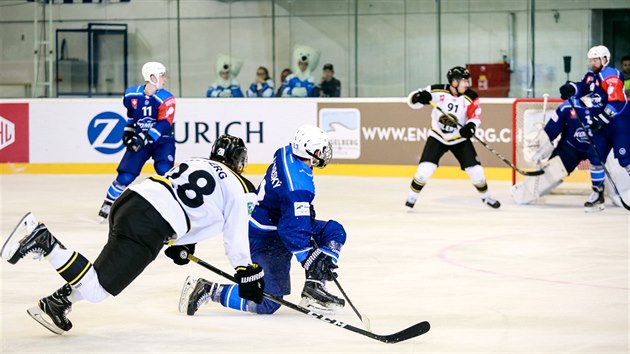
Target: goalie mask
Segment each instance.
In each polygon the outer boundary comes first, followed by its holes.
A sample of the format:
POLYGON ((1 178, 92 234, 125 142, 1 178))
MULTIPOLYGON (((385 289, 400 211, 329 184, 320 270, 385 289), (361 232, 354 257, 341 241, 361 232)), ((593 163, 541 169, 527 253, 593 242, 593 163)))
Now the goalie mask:
POLYGON ((311 166, 320 168, 324 168, 329 163, 332 158, 332 147, 328 139, 327 133, 320 128, 312 125, 302 125, 296 132, 291 143, 293 154, 301 158, 307 159, 311 159, 311 166))
POLYGON ((247 163, 247 149, 242 139, 237 137, 225 134, 218 137, 214 143, 211 150, 210 159, 215 161, 222 162, 238 174, 242 173, 247 163))
POLYGON ((459 81, 463 79, 466 80, 470 79, 470 75, 469 71, 465 68, 460 66, 458 66, 451 68, 447 73, 447 78, 449 85, 455 80, 459 81))

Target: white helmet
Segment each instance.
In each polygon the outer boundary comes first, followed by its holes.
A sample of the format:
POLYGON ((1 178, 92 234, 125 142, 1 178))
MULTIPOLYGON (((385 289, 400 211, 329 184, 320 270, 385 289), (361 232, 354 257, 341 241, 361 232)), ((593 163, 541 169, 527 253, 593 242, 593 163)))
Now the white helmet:
POLYGON ((610 52, 607 47, 606 47, 602 45, 598 45, 600 46, 595 46, 590 49, 587 54, 588 58, 589 59, 600 58, 606 58, 606 62, 605 63, 602 59, 602 62, 603 67, 605 67, 609 64, 610 60, 610 52))
POLYGON ((332 147, 328 139, 327 133, 320 128, 313 125, 304 125, 298 128, 291 142, 291 146, 293 150, 293 154, 301 158, 307 159, 311 159, 311 165, 320 168, 324 168, 332 158, 332 147), (316 151, 320 151, 319 156, 315 156, 316 151))
POLYGON ((158 87, 158 82, 160 74, 166 74, 166 69, 164 65, 158 62, 148 62, 143 65, 142 70, 142 74, 145 81, 150 83, 158 87), (155 76, 156 80, 155 82, 151 80, 151 75, 155 76))

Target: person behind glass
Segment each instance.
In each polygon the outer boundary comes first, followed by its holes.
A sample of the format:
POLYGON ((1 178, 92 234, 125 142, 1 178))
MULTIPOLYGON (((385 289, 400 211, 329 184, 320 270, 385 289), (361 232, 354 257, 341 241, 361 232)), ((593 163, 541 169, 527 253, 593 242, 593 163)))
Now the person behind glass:
POLYGON ((289 68, 284 68, 286 69, 282 70, 280 77, 280 87, 278 87, 276 94, 277 97, 281 97, 282 96, 283 84, 286 79, 289 75, 293 73, 291 69, 289 68))
POLYGON ((621 73, 623 74, 624 84, 624 89, 626 96, 626 98, 630 97, 630 56, 625 56, 621 58, 621 73))
POLYGON ((316 49, 306 46, 297 46, 293 53, 294 73, 288 76, 282 85, 282 97, 313 97, 313 91, 315 84, 312 74, 319 61, 320 51, 316 49))
POLYGON ((217 58, 215 69, 218 76, 217 80, 207 89, 207 97, 244 97, 244 96, 239 83, 236 79, 243 63, 241 60, 221 53, 217 58))
POLYGON ((257 70, 256 77, 255 81, 251 84, 249 88, 246 92, 247 97, 273 97, 275 94, 274 90, 275 86, 274 81, 270 78, 267 67, 260 66, 257 70))
POLYGON ((340 97, 341 87, 341 82, 334 77, 334 70, 333 65, 329 63, 323 66, 323 72, 322 76, 321 81, 316 89, 319 97, 340 97))
POLYGON ((127 123, 122 138, 122 144, 127 148, 117 168, 118 175, 108 188, 105 198, 98 213, 103 222, 108 218, 113 203, 121 194, 140 174, 143 166, 151 157, 154 161, 154 167, 157 174, 162 175, 174 166, 175 144, 172 127, 176 108, 175 98, 172 93, 163 88, 167 80, 165 66, 158 62, 146 62, 142 68, 142 74, 145 81, 143 85, 132 86, 125 91, 123 98, 123 104, 127 111, 127 123))

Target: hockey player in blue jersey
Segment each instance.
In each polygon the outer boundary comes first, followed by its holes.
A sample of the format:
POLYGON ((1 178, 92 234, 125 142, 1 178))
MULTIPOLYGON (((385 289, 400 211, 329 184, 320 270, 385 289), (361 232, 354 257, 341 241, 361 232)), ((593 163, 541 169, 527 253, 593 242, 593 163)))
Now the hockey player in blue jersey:
MULTIPOLYGON (((290 274, 291 260, 294 256, 302 265, 306 273, 306 281, 301 294, 302 300, 301 305, 318 312, 329 313, 345 305, 345 301, 329 293, 325 287, 325 282, 333 280, 337 275, 335 271, 341 248, 346 239, 345 229, 338 222, 317 220, 312 203, 315 195, 312 167, 324 168, 332 157, 332 150, 326 133, 318 127, 307 125, 299 128, 290 144, 276 151, 273 162, 269 167, 258 189, 258 202, 250 219, 249 237, 252 261, 257 263, 265 269, 265 292, 279 297, 290 294, 290 274)), ((237 294, 238 285, 219 284, 200 279, 189 277, 184 286, 179 304, 188 303, 186 313, 193 316, 200 306, 211 300, 233 309, 261 314, 272 314, 281 306, 265 298, 261 304, 243 300, 237 294)))
POLYGON ((122 140, 127 149, 122 158, 117 169, 118 175, 108 189, 106 197, 98 214, 101 218, 106 219, 109 215, 112 204, 124 190, 128 186, 138 177, 143 166, 150 157, 154 160, 154 167, 157 174, 162 175, 174 166, 175 144, 172 127, 175 114, 176 103, 173 94, 163 88, 166 82, 166 69, 163 64, 156 62, 146 62, 141 69, 145 81, 145 85, 132 86, 126 90, 123 99, 123 104, 127 110, 128 124, 125 128, 122 140))
POLYGON ((315 82, 312 73, 316 67, 319 61, 320 53, 318 50, 307 46, 299 46, 295 48, 293 55, 294 72, 287 76, 281 87, 282 97, 313 97, 313 91, 315 86, 315 82))
POLYGON ((216 98, 243 97, 244 96, 239 83, 236 78, 243 64, 242 60, 223 54, 219 54, 215 66, 215 70, 218 77, 214 83, 208 88, 206 96, 216 98))
POLYGON ((590 152, 591 176, 593 192, 584 204, 586 211, 598 211, 604 209, 604 186, 605 174, 603 165, 608 154, 612 149, 621 166, 630 174, 630 113, 623 87, 623 75, 616 69, 608 66, 611 58, 609 50, 604 46, 594 46, 588 51, 587 55, 591 69, 584 76, 580 82, 568 82, 559 88, 562 98, 577 97, 581 99, 587 107, 600 110, 596 115, 592 115, 589 124, 593 132, 592 141, 597 149, 597 154, 590 152))
POLYGON ((527 204, 533 202, 538 198, 547 194, 561 183, 563 178, 571 174, 582 160, 586 160, 589 156, 590 146, 588 139, 582 125, 588 125, 587 119, 591 116, 591 111, 580 104, 579 100, 572 98, 577 111, 575 112, 568 101, 561 104, 552 114, 542 130, 533 133, 525 138, 525 149, 524 153, 526 160, 544 165, 544 174, 540 176, 530 176, 522 182, 515 184, 512 189, 512 194, 517 204, 527 204), (552 142, 559 137, 560 138, 555 147, 552 142), (582 124, 578 120, 582 120, 582 124))

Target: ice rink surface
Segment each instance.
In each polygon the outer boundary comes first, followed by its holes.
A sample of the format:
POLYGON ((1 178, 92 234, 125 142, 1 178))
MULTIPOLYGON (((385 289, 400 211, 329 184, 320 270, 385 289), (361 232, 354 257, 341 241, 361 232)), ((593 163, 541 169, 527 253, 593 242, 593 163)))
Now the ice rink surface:
MULTIPOLYGON (((78 302, 69 316, 75 327, 61 337, 53 334, 27 316, 26 311, 40 298, 50 294, 64 283, 48 263, 24 259, 14 266, 1 261, 1 353, 455 353, 630 353, 629 294, 629 260, 630 212, 610 205, 601 213, 585 214, 582 207, 585 196, 549 196, 542 205, 518 206, 511 201, 508 182, 490 182, 491 193, 504 204, 496 211, 481 204, 474 187, 466 180, 430 180, 411 214, 403 206, 410 178, 338 177, 316 175, 317 195, 315 204, 319 219, 336 219, 346 227, 348 240, 341 253, 339 280, 356 307, 370 318, 373 332, 388 335, 421 321, 431 321, 432 329, 427 334, 398 344, 385 344, 282 307, 275 315, 261 316, 227 310, 214 303, 203 306, 194 318, 176 311, 183 280, 190 274, 216 281, 224 280, 197 265, 177 266, 162 254, 122 294, 98 304, 78 302)), ((68 248, 75 249, 94 261, 107 238, 107 225, 96 223, 96 214, 113 175, 0 175, 2 243, 24 213, 31 210, 68 248)), ((197 246, 196 256, 231 273, 219 236, 197 246)), ((296 261, 292 269, 293 293, 286 299, 298 304, 304 275, 296 261)), ((358 327, 362 326, 348 305, 336 318, 358 327)), ((327 286, 332 292, 339 294, 333 283, 327 286)), ((250 176, 256 185, 261 176, 250 176)))

